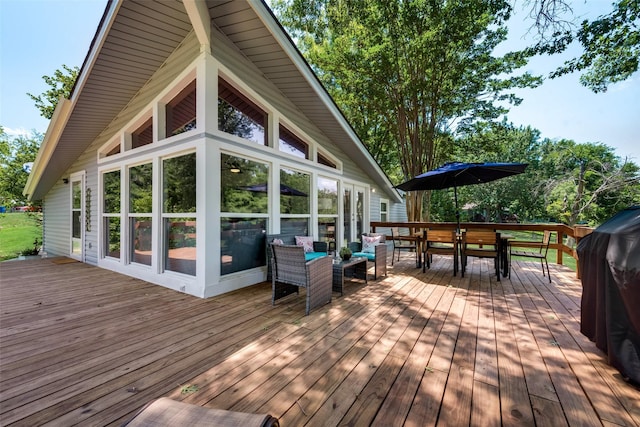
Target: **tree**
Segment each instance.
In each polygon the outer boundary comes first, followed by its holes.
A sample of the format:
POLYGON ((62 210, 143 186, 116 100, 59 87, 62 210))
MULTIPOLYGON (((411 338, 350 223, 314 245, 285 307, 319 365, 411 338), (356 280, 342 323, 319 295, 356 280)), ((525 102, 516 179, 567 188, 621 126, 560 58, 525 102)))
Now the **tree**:
POLYGON ((6 206, 27 205, 27 199, 22 193, 27 181, 31 165, 34 161, 43 138, 43 135, 34 131, 30 136, 19 136, 12 139, 5 133, 1 125, 0 128, 0 205, 6 206))
MULTIPOLYGON (((495 46, 505 40, 507 32, 504 24, 511 14, 509 1, 473 0, 438 1, 338 0, 279 0, 274 3, 280 19, 297 40, 299 46, 360 137, 385 170, 398 171, 399 178, 405 180, 431 169, 447 158, 446 146, 451 140, 451 133, 479 119, 491 120, 507 111, 493 102, 503 100, 517 105, 521 100, 505 92, 516 87, 535 87, 541 80, 528 74, 503 78, 526 64, 529 56, 522 52, 511 52, 501 57, 491 56, 495 46)), ((423 192, 410 192, 407 197, 408 220, 422 220, 423 192)))
POLYGON ((539 131, 530 127, 517 127, 504 121, 499 123, 492 122, 476 124, 461 135, 456 143, 455 156, 462 161, 473 162, 493 161, 500 162, 520 162, 528 164, 526 171, 522 174, 488 183, 463 187, 458 191, 460 204, 471 202, 477 206, 475 210, 484 215, 487 219, 500 222, 505 214, 513 214, 522 219, 540 218, 545 212, 545 208, 541 180, 538 176, 542 149, 539 131))
POLYGON ((597 225, 629 205, 640 203, 640 168, 632 162, 615 156, 613 149, 603 144, 595 143, 578 144, 569 140, 552 141, 546 140, 543 145, 544 156, 541 166, 542 174, 546 176, 544 180, 544 196, 549 216, 570 225, 582 222, 586 222, 597 225))
POLYGON ((69 98, 75 84, 79 71, 78 67, 72 68, 62 64, 63 70, 57 69, 52 76, 42 76, 44 80, 51 88, 38 96, 27 93, 35 102, 36 107, 40 110, 42 116, 48 119, 52 118, 54 112, 60 97, 69 98))
POLYGON ((584 50, 580 56, 567 61, 549 76, 553 78, 577 71, 584 71, 580 79, 581 84, 596 92, 605 92, 610 84, 625 80, 637 71, 640 54, 640 2, 636 0, 619 0, 613 3, 613 9, 611 13, 599 17, 592 21, 585 20, 575 29, 560 20, 562 15, 572 9, 564 0, 535 0, 533 10, 541 39, 533 49, 536 53, 553 54, 564 52, 572 42, 577 41, 581 44, 584 50), (551 38, 546 36, 549 30, 553 31, 551 38))

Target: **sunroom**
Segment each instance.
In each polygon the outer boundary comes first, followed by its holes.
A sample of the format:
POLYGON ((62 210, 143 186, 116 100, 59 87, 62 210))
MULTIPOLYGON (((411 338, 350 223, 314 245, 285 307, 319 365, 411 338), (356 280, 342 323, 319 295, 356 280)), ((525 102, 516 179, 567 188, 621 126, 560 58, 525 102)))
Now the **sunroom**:
POLYGON ((60 100, 25 191, 32 198, 44 200, 44 244, 46 253, 66 256, 200 297, 209 297, 266 280, 266 235, 282 233, 313 236, 315 240, 334 241, 338 247, 359 239, 372 220, 403 220, 404 208, 401 198, 263 2, 201 3, 186 0, 182 3, 129 1, 109 3, 70 100, 60 100), (131 33, 130 22, 145 22, 131 33))

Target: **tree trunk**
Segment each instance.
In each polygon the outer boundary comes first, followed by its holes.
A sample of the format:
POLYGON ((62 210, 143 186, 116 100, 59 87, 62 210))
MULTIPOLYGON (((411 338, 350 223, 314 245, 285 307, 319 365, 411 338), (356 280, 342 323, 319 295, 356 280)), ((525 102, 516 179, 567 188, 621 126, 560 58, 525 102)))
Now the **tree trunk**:
POLYGON ((407 193, 406 194, 406 206, 408 221, 413 221, 422 222, 422 208, 424 192, 420 191, 412 191, 407 193))

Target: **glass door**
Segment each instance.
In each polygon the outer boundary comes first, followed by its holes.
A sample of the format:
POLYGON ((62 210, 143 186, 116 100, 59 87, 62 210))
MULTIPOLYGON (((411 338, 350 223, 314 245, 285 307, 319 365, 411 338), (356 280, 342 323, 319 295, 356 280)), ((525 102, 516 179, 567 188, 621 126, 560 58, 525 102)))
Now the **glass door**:
POLYGON ((70 223, 71 234, 70 257, 82 261, 83 255, 84 229, 83 225, 84 221, 83 208, 85 195, 84 192, 84 173, 71 176, 70 184, 71 184, 71 203, 70 210, 71 214, 70 223))
POLYGON ((364 232, 365 198, 365 191, 364 187, 352 185, 343 185, 343 239, 342 246, 347 246, 348 243, 354 241, 360 241, 362 233, 364 232))

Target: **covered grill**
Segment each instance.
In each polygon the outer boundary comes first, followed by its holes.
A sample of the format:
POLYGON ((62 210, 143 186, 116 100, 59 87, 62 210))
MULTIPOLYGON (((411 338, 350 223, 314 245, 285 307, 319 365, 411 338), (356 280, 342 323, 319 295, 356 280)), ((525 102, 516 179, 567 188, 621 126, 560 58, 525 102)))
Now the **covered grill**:
POLYGON ((619 212, 579 242, 577 249, 583 287, 581 307, 581 332, 596 343, 597 347, 607 353, 610 364, 633 383, 640 384, 640 206, 634 206, 619 212))

